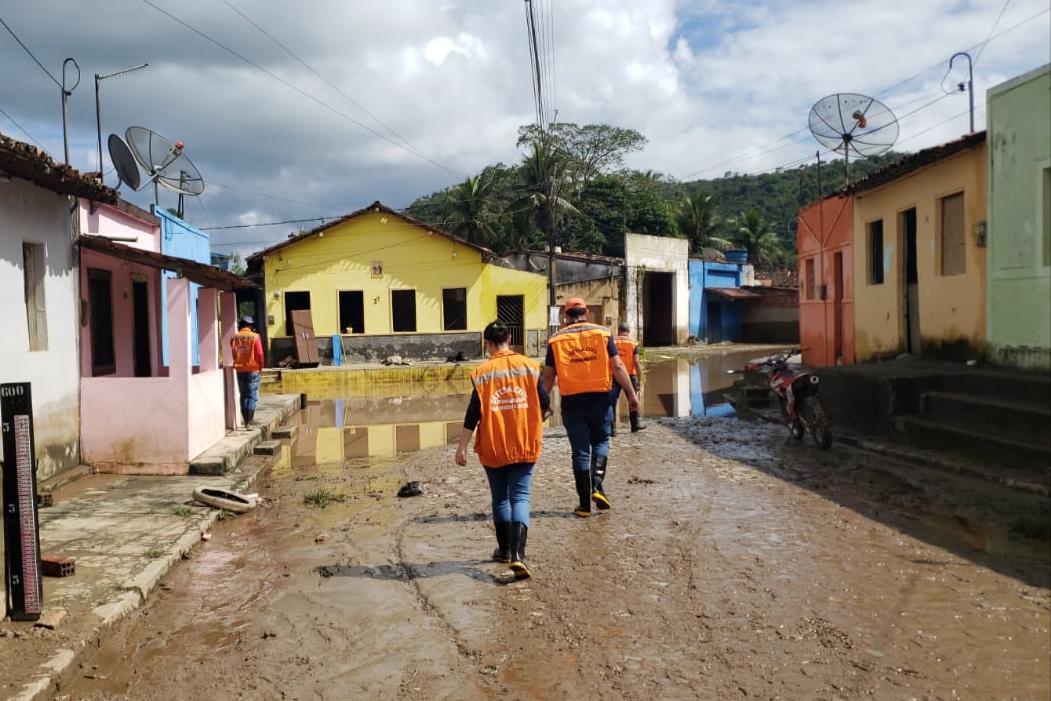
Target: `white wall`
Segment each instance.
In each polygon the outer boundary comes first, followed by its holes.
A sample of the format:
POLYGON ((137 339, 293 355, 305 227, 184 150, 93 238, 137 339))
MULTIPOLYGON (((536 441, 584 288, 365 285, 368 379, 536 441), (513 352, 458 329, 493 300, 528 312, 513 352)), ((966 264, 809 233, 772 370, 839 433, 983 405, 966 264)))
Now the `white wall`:
POLYGON ((80 462, 79 431, 79 372, 76 276, 74 266, 69 198, 38 187, 18 178, 0 183, 0 319, 3 331, 0 335, 0 382, 31 381, 32 387, 38 479, 43 479, 80 462), (45 248, 45 291, 48 349, 30 352, 23 272, 23 241, 43 244, 45 248))
POLYGON ((628 233, 625 237, 625 286, 622 297, 626 302, 623 317, 636 327, 637 338, 643 339, 646 321, 638 311, 644 306, 640 296, 642 275, 646 272, 670 272, 674 277, 672 288, 673 322, 677 344, 684 344, 688 336, 689 296, 689 282, 688 269, 689 243, 686 239, 628 233))

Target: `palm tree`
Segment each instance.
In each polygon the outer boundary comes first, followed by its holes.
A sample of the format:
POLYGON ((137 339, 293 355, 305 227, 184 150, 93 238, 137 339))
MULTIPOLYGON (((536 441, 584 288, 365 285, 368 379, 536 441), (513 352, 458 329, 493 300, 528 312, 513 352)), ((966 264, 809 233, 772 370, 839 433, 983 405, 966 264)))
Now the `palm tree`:
POLYGON ((495 243, 496 235, 491 224, 496 215, 493 211, 494 201, 493 179, 484 172, 476 177, 470 177, 451 189, 448 205, 451 210, 444 223, 445 227, 455 234, 475 244, 483 246, 491 246, 495 243))
POLYGON ((521 182, 517 190, 517 197, 510 206, 511 214, 526 215, 518 218, 528 220, 541 230, 552 245, 557 244, 555 227, 560 217, 579 212, 566 196, 569 189, 570 159, 556 148, 552 141, 545 139, 532 144, 531 150, 524 159, 520 171, 521 182))
POLYGON ((740 214, 735 221, 736 231, 733 238, 735 243, 748 251, 749 259, 760 265, 767 265, 776 261, 783 253, 780 242, 776 234, 762 217, 757 210, 752 209, 740 214))
POLYGON ((717 213, 715 201, 713 196, 702 192, 698 192, 693 195, 684 197, 678 204, 676 208, 676 217, 682 232, 689 240, 692 248, 699 251, 702 247, 709 247, 724 251, 733 245, 729 240, 720 236, 726 227, 726 223, 717 213))

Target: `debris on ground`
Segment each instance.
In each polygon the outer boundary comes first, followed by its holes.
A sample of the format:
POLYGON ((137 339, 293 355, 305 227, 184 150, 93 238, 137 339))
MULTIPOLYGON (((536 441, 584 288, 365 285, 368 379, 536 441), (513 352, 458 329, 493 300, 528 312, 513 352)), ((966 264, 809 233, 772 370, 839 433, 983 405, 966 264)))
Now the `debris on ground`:
POLYGON ((212 507, 235 513, 244 513, 256 507, 256 501, 250 497, 254 495, 247 495, 229 490, 203 486, 193 489, 193 499, 212 507))
POLYGON ((423 491, 418 481, 411 481, 402 485, 397 492, 397 496, 402 498, 411 497, 422 495, 423 491))
POLYGON ((392 355, 385 358, 382 362, 382 364, 388 366, 407 366, 411 364, 408 360, 404 359, 399 355, 392 355))

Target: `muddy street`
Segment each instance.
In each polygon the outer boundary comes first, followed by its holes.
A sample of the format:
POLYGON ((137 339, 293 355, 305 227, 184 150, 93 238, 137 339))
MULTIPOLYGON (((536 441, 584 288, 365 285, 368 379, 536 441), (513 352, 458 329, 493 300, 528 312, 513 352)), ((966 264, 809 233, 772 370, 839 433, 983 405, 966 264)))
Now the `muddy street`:
POLYGON ((559 426, 550 427, 536 474, 528 553, 535 578, 510 584, 488 556, 494 544, 485 479, 476 461, 457 468, 449 441, 457 436, 466 400, 461 387, 436 388, 425 397, 316 399, 300 417, 301 427, 259 487, 266 503, 250 514, 226 521, 173 574, 147 606, 122 623, 59 694, 74 699, 267 698, 517 698, 1010 699, 1046 699, 1051 691, 1051 580, 1047 542, 1021 540, 1011 532, 1021 514, 1041 514, 1047 500, 902 464, 836 444, 829 453, 789 440, 779 427, 705 415, 722 403, 711 385, 723 372, 675 358, 673 369, 647 380, 648 430, 615 438, 607 484, 614 509, 585 521, 575 518, 567 439, 559 426), (399 500, 395 492, 408 479, 422 482, 423 495, 399 500))

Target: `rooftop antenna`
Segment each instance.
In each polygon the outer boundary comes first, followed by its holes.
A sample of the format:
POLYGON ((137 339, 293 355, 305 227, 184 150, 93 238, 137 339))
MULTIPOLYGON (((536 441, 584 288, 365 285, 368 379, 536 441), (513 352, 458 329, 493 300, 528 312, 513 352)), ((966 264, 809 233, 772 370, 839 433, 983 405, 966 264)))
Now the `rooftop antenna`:
POLYGON ((101 118, 100 115, 100 83, 104 80, 111 78, 120 76, 134 71, 146 68, 150 65, 145 62, 139 65, 123 69, 107 74, 101 74, 97 73, 94 75, 95 83, 96 120, 97 132, 99 180, 104 182, 103 174, 104 170, 102 158, 101 118))
POLYGON ((66 165, 70 165, 68 130, 68 98, 79 85, 81 78, 81 73, 79 65, 72 57, 64 59, 62 70, 61 96, 62 108, 62 117, 64 148, 64 161, 66 165), (76 79, 72 86, 67 88, 67 69, 71 64, 76 70, 76 79))
POLYGON ((956 58, 961 56, 966 58, 968 63, 968 77, 967 81, 958 83, 957 87, 959 91, 967 90, 969 98, 970 132, 968 132, 973 134, 975 130, 974 117, 973 71, 973 61, 969 53, 960 51, 956 53, 950 58, 949 69, 951 71, 956 58))
POLYGON ((890 149, 898 137, 899 127, 897 119, 888 107, 873 97, 852 93, 837 93, 822 98, 812 108, 809 115, 809 127, 816 140, 828 149, 844 156, 845 183, 849 185, 849 164, 851 155, 860 158, 878 155, 890 149))
POLYGON ((200 196, 205 190, 205 184, 200 172, 184 152, 184 143, 180 141, 171 142, 149 129, 137 126, 127 128, 125 135, 127 143, 114 133, 109 136, 108 143, 110 156, 121 182, 128 185, 135 192, 152 183, 154 187, 154 204, 158 205, 159 197, 158 184, 179 194, 177 216, 183 217, 185 195, 200 196), (143 181, 138 166, 145 170, 147 178, 143 181))

